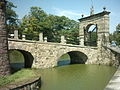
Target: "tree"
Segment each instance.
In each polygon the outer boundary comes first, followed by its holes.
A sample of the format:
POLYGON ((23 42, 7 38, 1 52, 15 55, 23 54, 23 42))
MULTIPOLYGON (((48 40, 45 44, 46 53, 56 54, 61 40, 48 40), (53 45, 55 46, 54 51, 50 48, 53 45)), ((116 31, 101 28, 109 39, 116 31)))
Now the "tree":
POLYGON ((116 27, 116 30, 119 31, 120 31, 120 25, 119 23, 116 27))
POLYGON ((78 42, 77 38, 78 36, 78 22, 74 21, 75 20, 70 20, 70 19, 64 16, 57 16, 49 14, 49 15, 44 12, 40 7, 31 7, 29 14, 25 16, 24 17, 22 20, 21 27, 21 31, 20 29, 21 34, 25 34, 28 40, 29 39, 34 40, 38 40, 38 36, 40 32, 43 32, 44 36, 44 37, 48 37, 48 41, 53 42, 60 42, 60 36, 62 35, 66 36, 66 38, 68 41, 69 44, 70 42, 74 44, 77 44, 78 42), (77 43, 75 43, 76 41, 77 39, 77 43))
POLYGON ((21 31, 20 29, 21 34, 25 34, 27 39, 34 40, 38 40, 38 36, 40 32, 43 32, 44 28, 45 23, 44 25, 45 19, 45 18, 47 15, 41 8, 37 7, 31 7, 29 14, 24 16, 20 25, 21 29, 21 31))
POLYGON ((70 19, 64 16, 59 16, 49 15, 47 18, 49 19, 46 19, 46 23, 48 24, 50 28, 49 28, 52 33, 51 35, 52 35, 50 38, 51 41, 56 42, 60 42, 60 36, 65 36, 67 40, 67 43, 75 44, 79 44, 77 43, 75 43, 79 33, 78 32, 78 22, 74 21, 75 20, 70 20, 70 19), (52 36, 52 40, 51 38, 52 36))
POLYGON ((6 1, 4 0, 0 0, 0 75, 2 76, 10 74, 10 69, 8 57, 8 44, 7 35, 6 26, 5 28, 6 24, 5 21, 6 23, 5 18, 5 13, 6 1))
POLYGON ((120 25, 119 23, 116 27, 116 31, 113 32, 113 34, 110 34, 110 41, 116 41, 116 44, 119 45, 120 45, 120 25))
POLYGON ((15 29, 18 29, 18 24, 19 24, 18 20, 18 16, 14 10, 12 9, 14 8, 18 8, 11 2, 7 1, 6 8, 6 19, 7 25, 6 26, 8 33, 13 33, 15 29))

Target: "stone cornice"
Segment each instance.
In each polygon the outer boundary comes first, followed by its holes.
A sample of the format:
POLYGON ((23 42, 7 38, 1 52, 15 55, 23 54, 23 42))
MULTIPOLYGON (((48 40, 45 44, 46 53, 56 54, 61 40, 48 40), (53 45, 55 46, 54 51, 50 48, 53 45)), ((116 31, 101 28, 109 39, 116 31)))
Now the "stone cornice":
POLYGON ((104 11, 102 12, 88 16, 89 17, 84 17, 80 19, 77 20, 81 21, 90 20, 92 18, 98 17, 106 15, 109 15, 111 13, 107 11, 104 11))

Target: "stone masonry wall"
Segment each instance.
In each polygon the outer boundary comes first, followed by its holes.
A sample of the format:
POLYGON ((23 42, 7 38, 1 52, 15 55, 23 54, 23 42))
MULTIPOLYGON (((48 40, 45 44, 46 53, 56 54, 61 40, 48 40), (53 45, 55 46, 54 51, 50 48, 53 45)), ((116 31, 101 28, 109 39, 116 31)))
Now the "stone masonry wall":
POLYGON ((53 67, 57 66, 57 61, 62 55, 72 51, 78 51, 84 53, 88 58, 86 62, 84 63, 89 64, 102 64, 116 66, 118 65, 118 60, 117 62, 115 54, 108 49, 103 48, 101 47, 102 48, 88 47, 82 47, 78 45, 71 45, 65 44, 53 43, 47 42, 49 43, 43 43, 32 41, 13 40, 9 40, 9 49, 13 49, 24 50, 31 53, 32 54, 34 58, 32 66, 34 68, 46 68, 53 67))
POLYGON ((6 4, 5 0, 1 0, 0 3, 0 76, 8 75, 10 72, 9 64, 8 55, 8 45, 7 36, 7 32, 5 28, 5 4, 6 4))

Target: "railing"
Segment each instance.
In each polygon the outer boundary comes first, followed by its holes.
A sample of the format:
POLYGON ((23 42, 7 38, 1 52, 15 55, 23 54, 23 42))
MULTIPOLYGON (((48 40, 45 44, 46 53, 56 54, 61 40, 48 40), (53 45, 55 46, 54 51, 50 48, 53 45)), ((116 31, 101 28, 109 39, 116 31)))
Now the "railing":
MULTIPOLYGON (((18 39, 19 34, 18 36, 18 30, 16 30, 15 29, 14 34, 9 34, 10 38, 18 40, 19 38, 18 39)), ((47 42, 47 37, 44 37, 43 39, 43 33, 40 33, 39 36, 39 42, 47 42)), ((61 42, 59 43, 66 44, 66 41, 65 36, 61 36, 61 42)), ((26 40, 26 36, 24 35, 22 35, 22 40, 26 40)))
POLYGON ((107 45, 106 47, 115 52, 120 53, 120 47, 118 46, 107 45))

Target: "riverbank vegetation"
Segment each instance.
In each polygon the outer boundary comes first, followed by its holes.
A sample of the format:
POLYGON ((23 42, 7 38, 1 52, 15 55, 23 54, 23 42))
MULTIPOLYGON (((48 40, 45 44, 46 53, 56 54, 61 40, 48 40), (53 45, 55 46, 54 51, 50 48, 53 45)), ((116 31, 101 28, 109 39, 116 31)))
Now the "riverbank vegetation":
POLYGON ((23 82, 28 80, 31 79, 38 77, 40 77, 40 71, 39 69, 39 73, 37 69, 21 69, 21 70, 9 76, 0 77, 0 87, 2 87, 6 85, 13 84, 17 83, 16 84, 18 83, 19 85, 19 82, 23 82))

